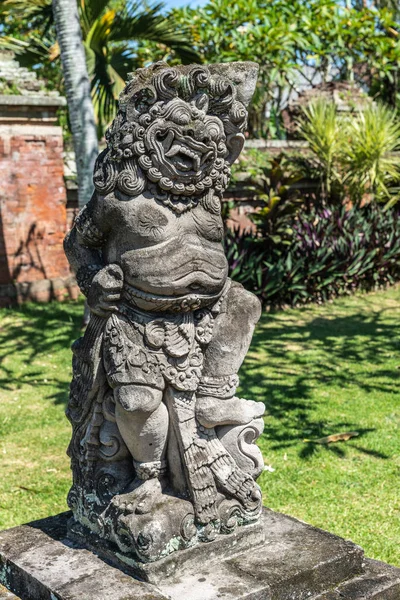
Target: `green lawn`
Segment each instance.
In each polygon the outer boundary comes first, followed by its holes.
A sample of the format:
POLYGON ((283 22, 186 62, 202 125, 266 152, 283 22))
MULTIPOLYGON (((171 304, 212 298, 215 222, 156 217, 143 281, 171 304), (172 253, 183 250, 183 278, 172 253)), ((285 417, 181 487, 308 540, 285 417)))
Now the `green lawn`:
MULTIPOLYGON (((251 350, 241 373, 241 395, 264 401, 268 408, 265 431, 260 443, 268 470, 260 478, 266 505, 351 539, 364 547, 369 556, 400 565, 400 414, 399 391, 400 361, 400 289, 393 290, 341 299, 329 304, 264 315, 258 327, 251 350), (348 441, 326 446, 302 441, 347 431, 357 431, 360 435, 348 441)), ((82 303, 44 306, 30 305, 18 310, 0 310, 0 454, 1 458, 0 529, 67 509, 65 499, 70 481, 68 461, 65 453, 70 431, 64 412, 70 375, 70 344, 79 334, 82 303)))

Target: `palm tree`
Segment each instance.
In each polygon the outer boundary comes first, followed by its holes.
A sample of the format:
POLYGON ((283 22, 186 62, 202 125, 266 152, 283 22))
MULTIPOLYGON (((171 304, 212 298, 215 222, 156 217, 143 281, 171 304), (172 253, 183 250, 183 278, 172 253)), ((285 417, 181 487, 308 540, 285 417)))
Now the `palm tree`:
POLYGON ((60 51, 65 84, 70 124, 72 132, 76 160, 78 181, 78 194, 79 206, 83 207, 89 200, 93 192, 92 176, 94 165, 98 152, 98 143, 94 112, 91 97, 90 83, 85 60, 85 51, 82 41, 82 37, 76 0, 53 0, 53 7, 54 19, 60 51))
MULTIPOLYGON (((185 31, 178 25, 173 16, 162 14, 163 4, 144 4, 129 0, 77 0, 79 19, 98 130, 99 138, 115 114, 118 96, 124 85, 129 73, 139 66, 137 51, 138 43, 142 41, 153 41, 172 49, 179 60, 184 63, 199 62, 199 57, 190 45, 185 31)), ((60 53, 56 39, 51 8, 52 0, 0 0, 0 15, 14 15, 18 19, 22 14, 29 24, 28 29, 33 30, 37 33, 22 41, 3 37, 2 44, 12 48, 18 52, 19 58, 25 66, 38 64, 44 61, 55 61, 59 59, 60 53)))

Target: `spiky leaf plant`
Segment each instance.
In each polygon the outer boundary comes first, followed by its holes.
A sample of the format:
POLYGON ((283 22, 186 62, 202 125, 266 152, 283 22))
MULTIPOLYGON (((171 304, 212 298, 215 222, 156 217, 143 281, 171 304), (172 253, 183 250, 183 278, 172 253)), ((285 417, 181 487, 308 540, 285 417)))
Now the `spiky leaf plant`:
POLYGON ((347 135, 342 160, 344 176, 344 180, 348 188, 350 196, 355 203, 375 200, 384 202, 389 206, 393 205, 400 197, 395 185, 400 183, 400 160, 393 152, 400 151, 400 123, 391 109, 379 103, 372 103, 365 109, 347 121, 346 128, 347 135))
POLYGON ((341 154, 344 139, 340 121, 335 104, 322 98, 318 98, 303 109, 303 115, 299 122, 299 133, 308 143, 319 164, 321 189, 322 196, 327 199, 331 194, 334 186, 341 183, 341 176, 338 167, 338 159, 341 154))

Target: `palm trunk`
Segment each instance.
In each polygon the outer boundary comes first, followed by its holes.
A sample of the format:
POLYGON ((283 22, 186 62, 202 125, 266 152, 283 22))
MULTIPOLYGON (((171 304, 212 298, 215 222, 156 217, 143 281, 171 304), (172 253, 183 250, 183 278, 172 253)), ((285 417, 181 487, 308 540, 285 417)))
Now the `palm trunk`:
POLYGON ((57 37, 60 48, 68 107, 76 160, 78 183, 78 200, 81 208, 89 201, 94 189, 92 178, 94 165, 98 152, 98 144, 95 120, 90 90, 90 84, 86 65, 85 52, 82 40, 82 35, 76 0, 53 0, 53 12, 57 33, 57 37))

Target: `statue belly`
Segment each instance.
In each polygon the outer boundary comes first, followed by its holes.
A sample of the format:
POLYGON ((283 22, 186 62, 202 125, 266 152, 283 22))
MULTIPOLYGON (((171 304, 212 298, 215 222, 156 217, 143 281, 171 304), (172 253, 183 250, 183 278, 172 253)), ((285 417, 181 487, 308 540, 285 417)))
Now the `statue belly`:
POLYGON ((209 294, 218 293, 226 282, 228 271, 228 264, 221 245, 199 240, 198 244, 169 243, 125 252, 120 257, 120 262, 127 283, 144 291, 161 295, 181 295, 195 291, 201 294, 209 294))

